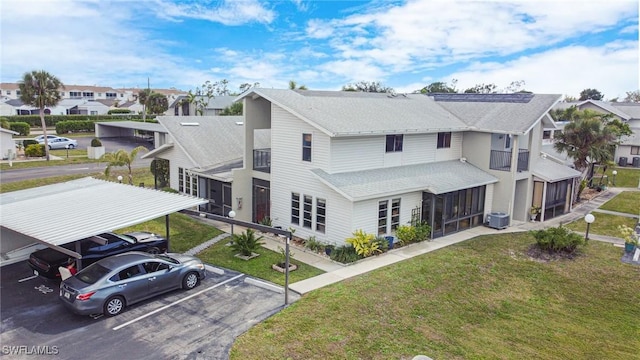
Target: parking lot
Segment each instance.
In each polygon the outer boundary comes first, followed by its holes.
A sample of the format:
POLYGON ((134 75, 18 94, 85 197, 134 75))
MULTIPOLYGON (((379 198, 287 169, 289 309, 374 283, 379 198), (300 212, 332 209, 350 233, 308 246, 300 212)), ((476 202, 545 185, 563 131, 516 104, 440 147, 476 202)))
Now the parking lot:
MULTIPOLYGON (((2 356, 6 358, 22 358, 26 355, 40 354, 49 358, 54 355, 59 358, 70 359, 88 358, 95 359, 107 358, 152 359, 225 359, 235 338, 256 324, 282 309, 284 305, 284 294, 255 284, 255 279, 248 279, 245 275, 225 269, 223 275, 208 270, 206 279, 197 287, 190 291, 178 290, 129 307, 120 315, 110 318, 102 316, 81 316, 71 313, 59 302, 59 282, 35 276, 24 262, 2 267, 0 275, 0 347, 2 356)), ((290 301, 296 300, 296 295, 290 293, 290 301)))

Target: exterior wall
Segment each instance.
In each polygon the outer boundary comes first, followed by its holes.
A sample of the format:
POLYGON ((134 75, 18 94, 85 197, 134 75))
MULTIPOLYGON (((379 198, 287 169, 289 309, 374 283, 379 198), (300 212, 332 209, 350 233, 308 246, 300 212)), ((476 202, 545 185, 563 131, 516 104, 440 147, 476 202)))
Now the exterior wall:
MULTIPOLYGON (((410 222, 412 209, 421 205, 422 197, 422 192, 413 192, 395 196, 378 198, 353 203, 353 221, 349 228, 349 231, 344 233, 344 238, 350 237, 355 230, 362 229, 367 233, 371 233, 378 237, 378 206, 380 201, 388 200, 390 205, 393 198, 394 199, 400 198, 400 225, 404 225, 410 222)), ((394 232, 390 232, 383 235, 394 235, 394 232)))
POLYGON ((462 157, 466 158, 467 162, 483 170, 489 169, 490 160, 491 138, 491 134, 487 133, 473 132, 464 132, 462 142, 462 157))
POLYGON ((170 187, 177 191, 179 186, 178 172, 178 168, 180 167, 186 170, 194 167, 195 165, 189 159, 183 151, 176 146, 172 147, 174 148, 169 149, 163 153, 158 158, 169 160, 170 166, 170 187))
POLYGON ((10 151, 14 156, 16 153, 16 144, 13 138, 12 134, 1 131, 0 134, 0 159, 8 159, 10 151))

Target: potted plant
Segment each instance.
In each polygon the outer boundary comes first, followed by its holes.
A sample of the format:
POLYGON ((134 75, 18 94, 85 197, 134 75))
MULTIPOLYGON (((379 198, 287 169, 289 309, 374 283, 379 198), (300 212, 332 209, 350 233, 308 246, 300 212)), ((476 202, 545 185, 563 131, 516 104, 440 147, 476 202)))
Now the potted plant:
POLYGON ((332 255, 331 254, 331 253, 335 247, 335 245, 331 244, 326 244, 324 248, 325 254, 328 256, 332 255))
POLYGON ((97 138, 93 138, 91 142, 90 147, 87 148, 87 155, 89 159, 100 159, 105 153, 105 148, 102 144, 100 140, 97 138))
MULTIPOLYGON (((285 249, 281 248, 283 247, 278 246, 278 249, 280 254, 280 258, 277 264, 272 264, 272 269, 278 271, 282 273, 284 273, 286 268, 286 254, 285 249)), ((297 270, 298 266, 297 265, 290 262, 289 263, 289 271, 293 271, 297 270)), ((290 260, 292 260, 294 256, 294 253, 290 251, 289 256, 290 260)))
POLYGON ((530 207, 530 218, 532 222, 536 220, 537 216, 541 213, 541 207, 534 205, 530 207))
POLYGON ((625 225, 619 225, 618 230, 621 236, 625 243, 625 253, 632 253, 639 244, 638 234, 636 234, 634 229, 625 225))

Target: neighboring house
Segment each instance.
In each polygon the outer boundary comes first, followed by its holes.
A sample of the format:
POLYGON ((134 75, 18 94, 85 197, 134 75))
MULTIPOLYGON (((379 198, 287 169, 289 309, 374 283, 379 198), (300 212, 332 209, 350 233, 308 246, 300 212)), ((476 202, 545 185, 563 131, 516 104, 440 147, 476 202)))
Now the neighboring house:
MULTIPOLYGON (((170 166, 170 187, 182 193, 190 194, 209 199, 209 204, 202 206, 204 211, 221 215, 227 215, 236 201, 232 196, 231 185, 234 179, 230 170, 243 167, 244 132, 242 116, 208 116, 188 119, 184 117, 168 116, 161 116, 156 119, 166 130, 168 134, 167 142, 141 157, 146 158, 155 158, 169 160, 170 166)), ((251 139, 253 143, 265 148, 270 148, 270 136, 269 131, 256 131, 256 139, 251 139)))
POLYGON ((0 101, 0 116, 8 116, 15 115, 16 113, 15 107, 11 105, 6 101, 0 101))
POLYGON ((8 129, 0 128, 0 155, 3 160, 11 159, 15 156, 16 152, 16 144, 13 139, 13 135, 18 135, 19 133, 8 129))
MULTIPOLYGON (((216 96, 213 98, 209 99, 208 103, 204 106, 203 116, 211 116, 218 115, 226 108, 232 105, 237 96, 216 96)), ((196 110, 196 103, 188 103, 188 96, 184 95, 176 98, 174 102, 170 102, 169 111, 172 109, 175 116, 193 116, 200 115, 196 110)), ((201 96, 196 96, 195 99, 199 101, 206 97, 201 96)))
MULTIPOLYGON (((240 96, 244 105, 244 168, 232 170, 232 197, 237 200, 232 205, 238 219, 258 222, 269 216, 274 225, 296 229, 296 236, 305 237, 313 236, 322 241, 341 244, 358 228, 377 235, 392 235, 397 227, 415 221, 423 221, 431 225, 434 238, 482 225, 490 212, 507 220, 507 226, 513 221, 528 221, 530 207, 534 205, 542 207, 541 221, 571 211, 571 199, 578 172, 540 156, 543 128, 554 126, 548 112, 559 99, 558 95, 511 94, 437 94, 429 96, 419 94, 397 95, 371 93, 253 89, 240 96), (256 132, 271 129, 271 148, 265 149, 254 141, 256 132)), ((209 133, 202 132, 199 136, 208 137, 209 133)))
MULTIPOLYGON (((584 100, 586 101, 566 102, 561 102, 555 105, 553 109, 566 109, 574 105, 579 110, 585 110, 587 109, 601 113, 609 114, 614 118, 627 123, 632 131, 632 135, 623 137, 620 144, 617 147, 614 156, 614 161, 621 166, 630 165, 636 167, 640 167, 640 103, 620 102, 608 102, 592 100, 584 100)), ((560 121, 557 125, 562 129, 567 122, 560 121)))

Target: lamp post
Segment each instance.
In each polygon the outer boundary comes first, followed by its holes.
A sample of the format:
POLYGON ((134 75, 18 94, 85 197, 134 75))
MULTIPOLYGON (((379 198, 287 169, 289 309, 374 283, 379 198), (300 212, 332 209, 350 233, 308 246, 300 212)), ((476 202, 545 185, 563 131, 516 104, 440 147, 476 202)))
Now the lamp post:
POLYGON ((121 183, 122 183, 123 178, 120 174, 117 178, 118 182, 121 183))
MULTIPOLYGON (((235 211, 231 210, 230 212, 229 210, 228 217, 231 218, 232 220, 234 219, 236 215, 235 211)), ((232 240, 231 240, 233 243, 234 235, 234 225, 232 221, 231 223, 231 234, 232 240)))
POLYGON ((584 218, 584 219, 587 224, 587 226, 585 236, 585 241, 587 241, 590 239, 588 238, 590 226, 595 220, 595 216, 593 214, 589 213, 584 218))
POLYGON ((612 171, 613 179, 613 186, 616 186, 615 179, 616 179, 617 171, 615 170, 612 171))

